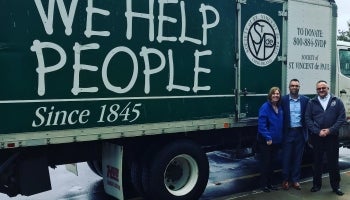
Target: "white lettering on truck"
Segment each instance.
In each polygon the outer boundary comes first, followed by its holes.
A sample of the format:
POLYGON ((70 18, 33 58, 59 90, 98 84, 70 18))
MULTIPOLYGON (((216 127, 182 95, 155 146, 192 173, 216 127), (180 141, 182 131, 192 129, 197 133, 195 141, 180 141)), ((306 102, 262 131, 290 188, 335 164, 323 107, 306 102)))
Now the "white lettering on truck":
POLYGON ((88 118, 90 115, 90 111, 88 110, 84 110, 80 111, 78 110, 74 110, 68 113, 67 111, 55 111, 55 107, 53 106, 52 106, 49 111, 47 107, 40 107, 35 111, 36 116, 39 120, 38 121, 34 120, 32 123, 33 128, 34 127, 39 127, 43 125, 45 126, 66 125, 66 124, 73 125, 77 123, 82 124, 84 124, 88 122, 88 118))
MULTIPOLYGON (((219 24, 220 18, 218 10, 211 5, 199 4, 198 13, 202 20, 199 24, 188 24, 187 21, 185 1, 171 0, 149 0, 147 11, 137 11, 138 7, 132 5, 133 0, 125 0, 126 4, 124 20, 126 25, 124 30, 115 23, 113 27, 117 27, 118 32, 125 33, 125 40, 132 40, 138 34, 145 34, 136 29, 133 23, 136 19, 138 23, 148 23, 148 42, 165 43, 190 43, 198 46, 192 54, 188 54, 188 60, 193 59, 192 83, 181 84, 181 77, 175 77, 177 67, 175 62, 176 52, 170 47, 163 52, 159 49, 143 45, 137 50, 125 45, 117 45, 109 50, 99 64, 90 64, 83 60, 83 56, 100 50, 102 44, 97 42, 83 43, 75 41, 72 50, 64 49, 60 44, 38 38, 34 40, 30 50, 36 54, 38 65, 36 69, 38 76, 37 94, 44 97, 50 91, 47 87, 50 77, 61 70, 69 67, 73 70, 70 93, 76 96, 88 93, 94 94, 99 92, 101 85, 94 81, 82 82, 87 74, 100 78, 104 88, 113 93, 120 94, 125 94, 131 91, 139 79, 144 81, 144 94, 152 94, 152 78, 160 73, 168 72, 168 82, 164 85, 164 89, 169 92, 176 90, 197 93, 201 91, 211 91, 211 86, 200 81, 202 76, 210 76, 212 66, 201 66, 201 60, 214 54, 211 49, 202 49, 209 43, 208 32, 219 24), (131 70, 129 77, 123 77, 123 82, 118 81, 118 73, 108 74, 112 71, 118 70, 119 65, 115 65, 121 54, 130 58, 123 61, 123 66, 131 70), (187 27, 197 25, 202 34, 196 37, 187 35, 187 27), (59 55, 56 63, 45 61, 47 52, 59 55), (164 32, 165 28, 172 25, 180 27, 178 33, 164 32), (67 66, 67 59, 69 52, 73 52, 73 66, 67 66), (180 13, 177 18, 166 13, 168 9, 176 10, 180 13), (144 61, 140 63, 138 56, 144 61), (158 12, 153 11, 157 6, 158 12), (159 62, 152 61, 158 58, 159 62)), ((35 4, 46 34, 50 36, 55 34, 55 20, 61 20, 65 28, 63 33, 69 37, 74 34, 74 26, 77 10, 85 2, 85 29, 81 35, 86 38, 101 37, 110 37, 112 32, 106 28, 100 27, 98 31, 94 26, 95 18, 112 18, 111 12, 104 8, 94 7, 94 0, 81 1, 73 0, 69 3, 59 0, 49 0, 46 5, 40 0, 34 0, 35 4)), ((53 106, 41 106, 36 109, 35 118, 32 122, 32 127, 84 124, 88 123, 92 110, 58 110, 53 106)), ((93 113, 100 116, 98 123, 108 122, 112 123, 117 120, 132 122, 139 118, 141 103, 129 103, 125 106, 117 104, 101 106, 101 113, 93 113)))
MULTIPOLYGON (((135 53, 127 47, 123 46, 118 46, 111 50, 106 56, 102 66, 102 79, 106 88, 115 93, 126 93, 131 90, 136 81, 139 67, 135 53), (112 85, 108 79, 107 72, 108 65, 113 56, 121 51, 128 54, 132 57, 133 74, 128 85, 124 88, 112 85)), ((50 42, 42 42, 36 39, 32 45, 31 50, 36 53, 38 61, 38 96, 44 96, 46 92, 45 84, 46 82, 45 75, 58 70, 65 66, 67 55, 63 48, 57 44, 50 42), (60 60, 56 65, 50 66, 45 66, 45 57, 43 52, 43 48, 50 48, 58 52, 60 56, 60 60)), ((71 35, 72 26, 77 2, 71 2, 69 15, 62 0, 50 0, 47 15, 45 12, 41 0, 35 0, 36 5, 47 34, 53 34, 53 19, 55 7, 54 6, 56 1, 59 8, 61 18, 66 28, 65 34, 71 35)), ((201 4, 199 11, 202 15, 203 21, 202 28, 203 32, 203 36, 202 40, 195 39, 185 36, 186 28, 185 3, 180 1, 182 25, 181 35, 179 38, 179 42, 192 42, 198 45, 200 44, 207 45, 207 31, 218 25, 220 19, 218 11, 212 6, 201 4), (210 23, 207 18, 208 11, 215 16, 215 20, 210 23)), ((98 71, 98 66, 93 66, 81 63, 80 59, 83 51, 99 49, 100 45, 96 43, 88 44, 82 44, 76 43, 73 48, 75 61, 73 66, 74 72, 73 79, 72 94, 77 95, 80 93, 93 93, 98 92, 98 87, 81 88, 79 82, 81 70, 92 71, 98 71)), ((145 94, 149 94, 151 86, 150 76, 159 72, 165 68, 165 55, 158 49, 142 47, 140 54, 143 58, 145 62, 145 68, 144 72, 145 80, 145 94), (163 61, 157 68, 151 69, 150 63, 148 57, 149 53, 155 54, 163 61)), ((136 13, 131 10, 132 4, 132 0, 127 0, 127 6, 125 14, 127 22, 126 38, 132 40, 132 21, 134 17, 145 18, 149 20, 149 40, 154 41, 154 31, 153 0, 149 0, 149 13, 136 13)), ((97 36, 109 36, 109 31, 92 31, 92 13, 96 13, 108 16, 109 12, 99 9, 93 7, 93 0, 88 0, 87 13, 87 20, 85 33, 86 37, 97 36)), ((200 56, 211 55, 211 50, 201 51, 206 53, 202 54, 195 51, 193 57, 196 63, 194 67, 194 75, 193 92, 197 92, 203 90, 210 90, 210 86, 199 86, 199 72, 209 73, 212 70, 203 68, 198 66, 200 56)), ((169 83, 165 87, 169 92, 175 89, 189 92, 188 86, 174 85, 174 73, 173 50, 169 48, 168 53, 169 83)), ((176 19, 165 16, 163 8, 166 4, 172 3, 174 4, 179 1, 159 1, 160 5, 159 28, 165 22, 177 23, 176 19)), ((177 40, 175 36, 167 37, 163 36, 162 30, 158 30, 158 43, 165 41, 176 42, 177 40)))

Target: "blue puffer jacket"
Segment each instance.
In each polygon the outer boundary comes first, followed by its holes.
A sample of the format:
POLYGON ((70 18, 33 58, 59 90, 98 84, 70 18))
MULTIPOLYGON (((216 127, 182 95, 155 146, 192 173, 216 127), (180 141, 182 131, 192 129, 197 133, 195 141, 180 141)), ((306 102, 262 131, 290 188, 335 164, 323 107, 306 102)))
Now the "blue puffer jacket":
POLYGON ((258 134, 263 137, 266 141, 272 140, 272 144, 278 144, 282 142, 283 126, 283 114, 282 107, 278 105, 278 114, 274 112, 273 108, 270 102, 266 102, 260 107, 259 111, 258 126, 258 134))
POLYGON ((327 106, 326 110, 323 109, 321 104, 318 99, 317 96, 310 100, 305 113, 305 120, 310 133, 313 134, 318 135, 321 129, 330 128, 330 135, 337 135, 341 126, 346 122, 346 118, 344 105, 342 101, 338 98, 332 95, 331 96, 327 106))

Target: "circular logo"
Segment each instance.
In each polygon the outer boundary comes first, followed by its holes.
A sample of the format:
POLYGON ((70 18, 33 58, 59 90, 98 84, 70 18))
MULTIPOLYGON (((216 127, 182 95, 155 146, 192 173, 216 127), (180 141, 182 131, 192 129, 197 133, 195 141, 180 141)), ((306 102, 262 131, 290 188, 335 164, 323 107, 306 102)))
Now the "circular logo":
POLYGON ((277 56, 280 48, 280 34, 277 26, 275 22, 272 18, 264 14, 260 13, 251 17, 246 24, 243 31, 243 47, 246 54, 250 61, 256 65, 261 67, 265 67, 273 62, 277 56))

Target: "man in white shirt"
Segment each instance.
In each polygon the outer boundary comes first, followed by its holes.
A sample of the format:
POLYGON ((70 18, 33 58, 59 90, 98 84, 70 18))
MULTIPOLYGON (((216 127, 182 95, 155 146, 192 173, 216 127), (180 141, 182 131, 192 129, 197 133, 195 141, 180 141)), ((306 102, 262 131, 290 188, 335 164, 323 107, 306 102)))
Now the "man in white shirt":
POLYGON ((305 119, 310 135, 310 139, 313 146, 313 187, 311 188, 311 192, 316 192, 320 190, 322 185, 322 177, 323 155, 326 154, 328 163, 330 184, 334 193, 340 196, 344 195, 339 186, 340 181, 339 158, 339 130, 346 121, 344 104, 340 99, 329 93, 329 87, 326 81, 319 80, 316 85, 317 96, 310 100, 305 113, 305 119))

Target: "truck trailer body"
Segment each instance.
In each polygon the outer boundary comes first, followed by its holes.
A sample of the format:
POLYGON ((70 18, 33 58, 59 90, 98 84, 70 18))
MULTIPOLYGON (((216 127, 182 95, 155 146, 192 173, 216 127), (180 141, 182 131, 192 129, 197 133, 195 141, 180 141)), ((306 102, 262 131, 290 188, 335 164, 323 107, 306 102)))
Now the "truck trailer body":
MULTIPOLYGON (((206 187, 209 173, 209 164, 205 153, 209 151, 231 148, 238 150, 255 147, 258 109, 266 100, 268 90, 273 86, 281 87, 283 95, 288 93, 288 81, 295 77, 301 81, 300 94, 315 96, 315 85, 318 80, 326 80, 331 87, 331 92, 342 99, 346 107, 347 120, 350 121, 350 43, 336 41, 337 6, 332 0, 324 0, 160 0, 1 0, 0 5, 0 142, 0 192, 13 196, 20 194, 28 196, 51 189, 48 167, 85 161, 95 173, 103 177, 105 192, 119 199, 127 199, 126 188, 131 188, 146 199, 198 199, 206 187)), ((340 146, 350 147, 350 124, 344 124, 340 134, 340 146)))

